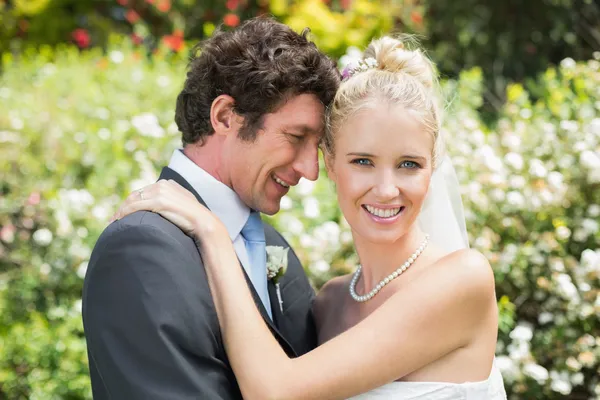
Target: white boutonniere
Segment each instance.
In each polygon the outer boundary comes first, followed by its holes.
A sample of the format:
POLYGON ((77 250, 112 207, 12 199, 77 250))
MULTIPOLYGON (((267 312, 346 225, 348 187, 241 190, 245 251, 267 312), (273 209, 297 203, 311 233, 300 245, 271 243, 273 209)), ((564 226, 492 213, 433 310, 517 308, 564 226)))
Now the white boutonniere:
POLYGON ((275 246, 266 246, 267 260, 266 264, 267 270, 267 278, 275 284, 277 296, 281 312, 283 312, 283 302, 280 289, 279 281, 282 276, 286 273, 288 264, 288 257, 289 247, 275 246))

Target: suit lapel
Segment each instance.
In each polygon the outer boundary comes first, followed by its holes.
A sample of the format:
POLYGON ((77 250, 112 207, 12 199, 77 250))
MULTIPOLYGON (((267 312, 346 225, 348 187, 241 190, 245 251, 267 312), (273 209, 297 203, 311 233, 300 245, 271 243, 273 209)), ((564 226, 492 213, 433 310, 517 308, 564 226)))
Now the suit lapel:
MULTIPOLYGON (((272 307, 273 321, 268 315, 264 306, 249 277, 240 262, 240 267, 242 270, 255 304, 264 320, 273 334, 287 354, 295 357, 297 354, 287 340, 283 336, 274 323, 282 318, 274 286, 270 280, 268 286, 269 295, 272 307)), ((202 205, 208 208, 202 198, 182 176, 168 167, 164 167, 160 175, 159 180, 166 179, 172 179, 192 193, 202 205)), ((269 241, 267 238, 267 246, 269 241)))

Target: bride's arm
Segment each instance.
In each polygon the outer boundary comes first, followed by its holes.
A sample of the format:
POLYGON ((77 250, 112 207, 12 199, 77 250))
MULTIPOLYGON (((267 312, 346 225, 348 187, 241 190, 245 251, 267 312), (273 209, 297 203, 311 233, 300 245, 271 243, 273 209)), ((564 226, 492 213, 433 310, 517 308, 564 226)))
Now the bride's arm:
POLYGON ((427 268, 419 278, 393 296, 359 324, 307 354, 295 359, 288 358, 266 326, 254 304, 231 242, 223 227, 213 215, 188 196, 177 198, 161 199, 134 200, 124 207, 124 214, 143 209, 158 212, 197 237, 219 319, 228 356, 244 397, 250 399, 343 399, 372 389, 398 379, 469 343, 473 335, 473 328, 491 312, 489 305, 494 299, 493 275, 486 260, 479 253, 469 250, 455 253, 436 265, 427 268))

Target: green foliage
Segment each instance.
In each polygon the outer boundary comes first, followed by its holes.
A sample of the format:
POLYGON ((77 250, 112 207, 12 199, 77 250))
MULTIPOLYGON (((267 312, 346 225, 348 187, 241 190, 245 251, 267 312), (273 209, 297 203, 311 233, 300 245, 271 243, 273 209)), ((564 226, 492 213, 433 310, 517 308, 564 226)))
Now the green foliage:
MULTIPOLYGON (((105 53, 64 47, 23 54, 18 60, 5 54, 0 84, 0 151, 0 294, 0 397, 19 399, 91 398, 80 314, 81 287, 92 247, 118 205, 129 192, 153 181, 181 140, 173 121, 175 99, 185 76, 185 58, 162 50, 151 58, 126 43, 111 45, 105 53)), ((600 328, 597 316, 600 311, 600 254, 598 218, 600 214, 600 64, 596 59, 582 64, 565 59, 559 68, 550 68, 534 83, 542 97, 534 102, 524 86, 510 86, 496 131, 490 131, 481 121, 476 110, 482 104, 483 72, 477 69, 462 72, 459 79, 443 82, 450 101, 443 129, 462 184, 472 246, 486 254, 495 269, 500 315, 498 358, 512 399, 594 398, 599 392, 600 328)), ((320 287, 328 278, 352 271, 357 262, 348 225, 339 213, 333 184, 323 174, 316 183, 304 181, 282 200, 283 211, 270 220, 283 231, 298 252, 315 287, 320 287)))
MULTIPOLYGON (((478 66, 483 69, 488 90, 485 94, 488 109, 499 110, 504 102, 505 87, 511 82, 517 81, 522 82, 532 79, 552 65, 558 64, 563 58, 570 57, 579 60, 591 59, 593 50, 600 50, 600 3, 590 0, 570 0, 496 1, 474 0, 449 1, 431 0, 423 2, 426 7, 424 33, 428 41, 427 47, 443 73, 451 77, 457 76, 462 70, 478 66)), ((538 93, 533 92, 534 97, 538 98, 538 93)))

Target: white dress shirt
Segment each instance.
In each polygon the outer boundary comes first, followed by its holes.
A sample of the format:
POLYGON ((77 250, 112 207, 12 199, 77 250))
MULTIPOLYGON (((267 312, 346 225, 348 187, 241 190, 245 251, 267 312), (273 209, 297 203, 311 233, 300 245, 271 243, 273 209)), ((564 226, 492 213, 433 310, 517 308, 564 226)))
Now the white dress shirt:
MULTIPOLYGON (((258 285, 252 280, 256 275, 260 275, 261 279, 267 280, 266 266, 251 266, 241 232, 250 214, 250 210, 233 190, 226 185, 216 179, 188 158, 181 149, 176 149, 171 157, 168 167, 182 176, 202 198, 208 207, 224 224, 228 232, 239 260, 255 287, 268 287, 264 285, 258 285), (259 274, 253 273, 252 268, 262 268, 259 274)), ((268 300, 264 305, 269 316, 271 316, 271 307, 268 300)), ((269 299, 268 293, 263 293, 260 297, 264 299, 269 299)))

